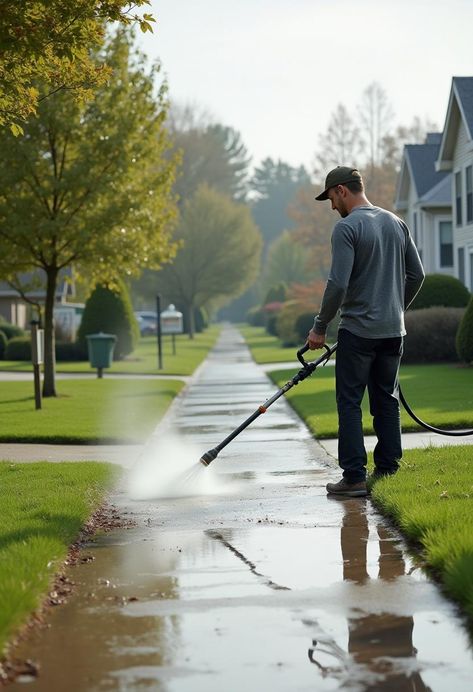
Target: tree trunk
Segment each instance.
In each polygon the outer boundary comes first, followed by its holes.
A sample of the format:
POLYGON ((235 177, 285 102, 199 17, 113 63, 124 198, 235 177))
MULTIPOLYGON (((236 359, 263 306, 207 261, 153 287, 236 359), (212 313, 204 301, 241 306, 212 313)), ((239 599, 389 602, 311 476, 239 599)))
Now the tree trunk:
POLYGON ((55 267, 54 269, 47 269, 47 281, 46 296, 44 316, 44 368, 43 397, 49 397, 56 396, 55 381, 55 345, 54 322, 54 308, 58 271, 55 267))
POLYGON ((194 306, 192 303, 188 304, 188 321, 189 335, 189 339, 193 339, 194 338, 195 328, 195 323, 194 306))

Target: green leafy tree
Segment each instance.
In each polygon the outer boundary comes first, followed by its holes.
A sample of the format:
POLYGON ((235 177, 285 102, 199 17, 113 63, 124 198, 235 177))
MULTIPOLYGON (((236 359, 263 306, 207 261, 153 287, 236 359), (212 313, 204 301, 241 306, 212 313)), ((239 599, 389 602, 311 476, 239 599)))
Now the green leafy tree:
POLYGON ((150 5, 150 0, 135 0, 131 2, 120 0, 27 0, 12 1, 0 0, 0 125, 9 124, 13 133, 17 135, 23 132, 22 125, 30 116, 36 113, 39 102, 50 94, 65 89, 74 91, 79 98, 84 98, 92 95, 92 89, 105 83, 111 74, 111 67, 104 61, 97 63, 91 53, 103 42, 106 23, 117 22, 126 25, 138 23, 142 31, 152 31, 151 22, 155 21, 151 14, 137 15, 135 8, 150 5))
POLYGON ((119 360, 134 351, 139 338, 139 328, 132 307, 128 291, 123 281, 118 280, 115 287, 109 287, 101 284, 97 285, 86 302, 78 334, 78 341, 82 351, 87 351, 87 335, 102 332, 116 335, 117 339, 114 352, 114 359, 119 360))
POLYGON ((287 215, 288 206, 294 199, 299 189, 310 182, 309 175, 303 166, 295 168, 280 160, 275 161, 271 158, 267 158, 256 168, 250 183, 250 189, 258 195, 252 206, 252 213, 255 221, 261 230, 266 248, 281 234, 283 230, 290 229, 294 225, 292 219, 287 215))
POLYGON ((210 116, 198 112, 196 108, 173 106, 168 124, 177 149, 182 152, 182 164, 175 188, 182 202, 194 194, 199 185, 204 184, 238 201, 243 201, 247 193, 247 180, 250 157, 239 132, 232 128, 218 123, 210 122, 210 116))
POLYGON ((105 51, 106 61, 114 67, 113 80, 100 90, 93 101, 81 105, 66 92, 61 92, 41 103, 37 118, 29 121, 24 137, 15 137, 6 130, 0 133, 2 164, 0 171, 0 274, 21 290, 21 272, 37 269, 45 275, 46 297, 44 311, 45 343, 44 396, 55 396, 55 376, 53 312, 58 273, 68 265, 91 281, 105 282, 119 275, 135 275, 145 266, 155 267, 172 256, 174 248, 170 238, 175 209, 172 191, 176 161, 169 153, 170 142, 164 125, 167 105, 165 84, 154 94, 158 67, 146 73, 141 56, 132 61, 130 40, 121 32, 111 39, 105 51))
POLYGON ((283 281, 287 286, 294 283, 303 284, 310 280, 311 276, 307 268, 307 253, 304 247, 296 242, 293 235, 289 231, 285 231, 269 246, 263 277, 263 287, 269 287, 283 281))
POLYGON ((227 300, 242 293, 253 280, 258 270, 261 247, 261 237, 247 207, 236 203, 207 186, 201 186, 185 204, 176 237, 182 245, 172 262, 163 266, 156 276, 156 285, 166 298, 172 302, 184 306, 188 316, 191 339, 195 330, 194 319, 194 309, 227 300))

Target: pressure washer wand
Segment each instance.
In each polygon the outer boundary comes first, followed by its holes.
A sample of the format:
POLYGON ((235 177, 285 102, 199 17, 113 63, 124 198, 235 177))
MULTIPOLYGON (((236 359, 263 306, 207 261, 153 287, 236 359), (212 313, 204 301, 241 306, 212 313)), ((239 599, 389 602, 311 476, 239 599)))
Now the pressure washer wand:
POLYGON ((255 420, 261 415, 266 412, 270 406, 293 387, 311 375, 319 365, 325 365, 337 348, 336 342, 331 348, 324 344, 326 351, 320 358, 315 361, 307 363, 303 358, 303 354, 309 350, 308 343, 297 352, 297 357, 303 366, 299 372, 271 397, 267 400, 237 428, 220 443, 217 446, 203 454, 199 461, 206 467, 218 456, 219 452, 255 420))

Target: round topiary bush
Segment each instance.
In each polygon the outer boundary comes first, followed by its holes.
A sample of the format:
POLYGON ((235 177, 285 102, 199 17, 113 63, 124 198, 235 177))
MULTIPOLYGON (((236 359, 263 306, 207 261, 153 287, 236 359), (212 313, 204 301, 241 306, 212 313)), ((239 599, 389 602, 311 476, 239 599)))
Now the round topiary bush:
POLYGON ((425 363, 457 361, 457 355, 455 344, 455 338, 461 321, 465 311, 461 308, 432 307, 420 310, 407 310, 405 317, 405 322, 407 334, 404 339, 403 363, 425 363))
POLYGON ((4 332, 0 330, 0 360, 3 360, 5 356, 5 352, 8 340, 4 332))
POLYGON ((87 346, 86 336, 102 332, 116 335, 117 339, 114 354, 114 360, 120 360, 133 351, 138 343, 139 335, 139 328, 133 312, 129 295, 124 283, 119 281, 115 290, 104 285, 98 284, 86 302, 79 329, 77 341, 81 350, 86 350, 87 346))
POLYGON ((295 331, 299 339, 300 343, 304 343, 307 339, 308 334, 314 325, 314 321, 315 315, 314 311, 302 313, 298 316, 295 322, 295 331))
POLYGON ((12 360, 31 361, 31 341, 29 336, 17 336, 8 341, 5 351, 5 360, 12 360))
POLYGON ((248 310, 246 317, 247 322, 252 326, 258 326, 262 327, 265 323, 265 316, 263 310, 261 306, 254 306, 248 310))
POLYGON ((473 296, 470 300, 458 329, 456 336, 456 347, 459 358, 463 361, 468 364, 473 362, 473 296))
POLYGON ((454 277, 440 274, 432 274, 426 276, 423 284, 419 292, 414 301, 410 306, 410 310, 417 310, 435 306, 452 307, 466 307, 470 298, 470 293, 463 283, 454 277))
POLYGON ((281 282, 269 288, 265 298, 263 304, 266 304, 276 302, 283 302, 286 300, 287 292, 287 285, 283 282, 281 282))
POLYGON ((1 331, 4 333, 8 341, 14 337, 26 336, 26 331, 21 328, 17 326, 7 322, 1 322, 1 331))

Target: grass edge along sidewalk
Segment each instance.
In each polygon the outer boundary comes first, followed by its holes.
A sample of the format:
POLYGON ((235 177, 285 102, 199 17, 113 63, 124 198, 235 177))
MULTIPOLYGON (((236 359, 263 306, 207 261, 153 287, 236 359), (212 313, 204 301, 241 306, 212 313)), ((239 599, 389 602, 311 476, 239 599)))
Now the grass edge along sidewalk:
POLYGON ((149 436, 176 396, 184 388, 184 382, 176 380, 105 379, 60 380, 57 384, 58 396, 44 399, 42 410, 35 411, 32 385, 28 382, 2 382, 0 389, 0 441, 18 443, 77 444, 126 444, 141 443, 149 436))
POLYGON ((372 488, 371 497, 376 507, 385 515, 390 517, 408 539, 416 546, 421 546, 421 557, 427 568, 441 583, 446 593, 460 604, 467 616, 470 632, 473 633, 473 451, 469 445, 449 447, 430 447, 406 451, 399 472, 394 476, 376 482, 372 488))
POLYGON ((0 462, 0 604, 0 674, 2 656, 8 649, 7 645, 28 621, 31 614, 40 609, 55 578, 62 568, 70 546, 76 540, 87 521, 103 502, 106 492, 118 478, 120 471, 115 465, 93 462, 73 463, 61 462, 53 464, 46 462, 23 464, 0 462))
MULTIPOLYGON (((163 369, 158 370, 157 337, 153 336, 142 337, 137 347, 133 353, 122 360, 113 362, 111 367, 105 371, 105 378, 107 373, 118 374, 190 375, 191 375, 202 362, 216 342, 221 330, 221 325, 212 325, 203 332, 195 334, 194 339, 189 339, 188 335, 184 334, 176 336, 176 356, 172 351, 171 336, 163 335, 163 369)), ((74 362, 57 361, 56 366, 56 373, 95 373, 88 361, 74 362)), ((33 371, 31 363, 26 361, 0 361, 0 371, 27 372, 33 371)))

